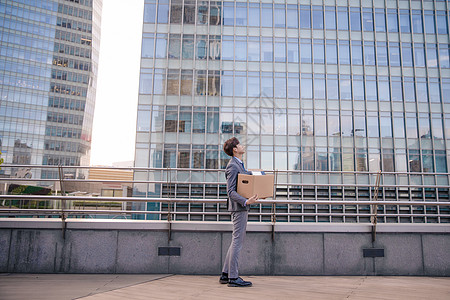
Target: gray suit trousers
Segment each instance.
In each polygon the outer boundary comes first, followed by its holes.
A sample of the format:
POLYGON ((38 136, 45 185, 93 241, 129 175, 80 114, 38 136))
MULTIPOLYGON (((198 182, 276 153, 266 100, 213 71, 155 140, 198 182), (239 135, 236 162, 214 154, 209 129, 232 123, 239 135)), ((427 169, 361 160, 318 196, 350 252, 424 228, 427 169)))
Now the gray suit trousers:
POLYGON ((236 278, 239 276, 238 267, 239 255, 242 248, 245 237, 248 218, 248 211, 237 211, 231 212, 233 227, 232 240, 225 259, 223 268, 222 272, 227 273, 229 278, 236 278))

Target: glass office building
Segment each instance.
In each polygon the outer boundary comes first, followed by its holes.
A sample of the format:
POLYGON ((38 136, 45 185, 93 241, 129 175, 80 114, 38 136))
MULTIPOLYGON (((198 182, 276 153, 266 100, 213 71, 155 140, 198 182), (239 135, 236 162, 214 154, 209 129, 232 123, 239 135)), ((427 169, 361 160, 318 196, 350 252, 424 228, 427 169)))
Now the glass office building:
MULTIPOLYGON (((100 25, 102 4, 101 0, 0 0, 0 48, 0 92, 1 96, 0 111, 0 148, 6 164, 61 165, 66 166, 89 165, 92 124, 94 110, 100 37, 100 25)), ((57 178, 57 171, 33 170, 32 178, 57 178)), ((3 172, 11 172, 11 176, 20 176, 14 168, 3 172)))
MULTIPOLYGON (((293 0, 281 1, 245 1, 145 0, 135 162, 136 167, 175 168, 192 168, 188 171, 179 171, 174 179, 198 182, 224 181, 223 174, 203 170, 224 168, 229 159, 222 150, 223 142, 234 135, 247 146, 246 167, 252 169, 293 171, 278 176, 279 183, 324 184, 320 186, 277 189, 277 198, 284 197, 307 199, 345 199, 370 200, 374 194, 367 185, 373 184, 376 172, 381 171, 382 199, 448 201, 450 151, 450 106, 449 7, 446 1, 293 0)), ((422 216, 440 209, 392 206, 392 210, 398 213, 403 209, 411 214, 420 213, 421 217, 394 218, 384 217, 385 222, 444 222, 438 218, 422 216)), ((180 188, 180 197, 205 197, 225 194, 223 189, 208 191, 208 184, 180 188)), ((167 196, 169 192, 161 185, 136 185, 135 194, 151 197, 167 196)), ((135 172, 135 179, 154 180, 145 172, 135 172)), ((311 221, 334 221, 330 215, 322 218, 316 215, 311 221)), ((340 207, 337 211, 348 212, 360 208, 340 207)), ((322 207, 315 206, 310 211, 318 213, 322 207)), ((326 206, 325 211, 330 212, 334 207, 326 206)), ((157 179, 166 180, 162 172, 157 179)), ((303 215, 299 221, 308 221, 303 215)), ((360 220, 349 217, 347 221, 360 220)))

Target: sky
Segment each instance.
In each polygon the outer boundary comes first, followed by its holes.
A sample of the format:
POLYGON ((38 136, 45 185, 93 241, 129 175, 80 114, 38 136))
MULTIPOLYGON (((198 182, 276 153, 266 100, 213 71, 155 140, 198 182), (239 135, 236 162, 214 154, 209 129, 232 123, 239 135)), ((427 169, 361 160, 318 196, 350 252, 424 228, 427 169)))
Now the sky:
POLYGON ((99 165, 110 166, 113 162, 134 161, 134 155, 139 77, 141 40, 144 0, 104 0, 103 5, 101 31, 101 40, 96 98, 91 149, 91 165, 99 165))

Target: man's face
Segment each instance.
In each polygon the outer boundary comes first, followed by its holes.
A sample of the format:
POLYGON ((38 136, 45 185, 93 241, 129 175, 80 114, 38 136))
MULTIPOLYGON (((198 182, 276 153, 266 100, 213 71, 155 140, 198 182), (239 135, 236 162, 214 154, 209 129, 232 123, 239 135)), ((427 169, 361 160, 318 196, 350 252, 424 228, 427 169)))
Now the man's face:
POLYGON ((241 155, 245 153, 245 148, 242 144, 238 144, 234 149, 233 147, 233 153, 236 155, 241 155))

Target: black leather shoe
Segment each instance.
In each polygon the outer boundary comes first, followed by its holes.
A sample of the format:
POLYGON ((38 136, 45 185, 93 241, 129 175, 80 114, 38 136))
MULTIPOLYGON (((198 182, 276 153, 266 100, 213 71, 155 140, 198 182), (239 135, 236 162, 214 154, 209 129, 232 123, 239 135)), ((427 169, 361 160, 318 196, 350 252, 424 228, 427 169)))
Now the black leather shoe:
POLYGON ((221 275, 219 279, 219 282, 222 284, 227 284, 229 280, 228 276, 226 275, 221 275))
POLYGON ((228 286, 231 287, 248 287, 252 286, 252 282, 248 281, 244 281, 242 278, 238 277, 237 279, 230 279, 228 283, 228 286))

